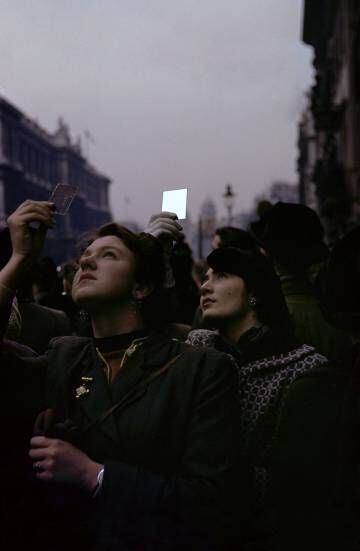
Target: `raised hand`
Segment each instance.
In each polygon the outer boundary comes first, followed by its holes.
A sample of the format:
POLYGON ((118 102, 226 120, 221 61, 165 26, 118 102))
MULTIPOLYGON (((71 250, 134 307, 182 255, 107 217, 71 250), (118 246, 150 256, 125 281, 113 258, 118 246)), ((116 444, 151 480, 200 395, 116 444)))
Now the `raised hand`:
POLYGON ((182 230, 182 226, 179 224, 178 219, 176 214, 168 212, 162 212, 157 214, 152 215, 145 230, 145 232, 150 234, 159 239, 166 244, 173 241, 179 241, 184 239, 184 234, 182 230))
POLYGON ((13 251, 13 256, 25 258, 30 257, 36 257, 41 251, 45 238, 47 230, 55 227, 54 213, 55 205, 50 202, 43 202, 27 200, 18 207, 9 217, 7 221, 10 233, 13 251), (37 229, 30 227, 30 222, 38 222, 39 226, 37 229))

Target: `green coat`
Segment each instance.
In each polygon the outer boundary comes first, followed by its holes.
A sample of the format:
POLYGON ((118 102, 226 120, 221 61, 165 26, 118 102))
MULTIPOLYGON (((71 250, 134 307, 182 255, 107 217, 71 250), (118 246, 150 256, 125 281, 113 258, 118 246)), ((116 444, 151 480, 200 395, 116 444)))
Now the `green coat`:
POLYGON ((338 365, 348 354, 351 349, 351 337, 344 332, 333 327, 327 322, 323 315, 317 298, 310 283, 296 276, 280 276, 281 285, 289 311, 295 323, 295 330, 296 336, 300 343, 304 343, 315 347, 316 351, 325 356, 329 359, 332 365, 338 365))

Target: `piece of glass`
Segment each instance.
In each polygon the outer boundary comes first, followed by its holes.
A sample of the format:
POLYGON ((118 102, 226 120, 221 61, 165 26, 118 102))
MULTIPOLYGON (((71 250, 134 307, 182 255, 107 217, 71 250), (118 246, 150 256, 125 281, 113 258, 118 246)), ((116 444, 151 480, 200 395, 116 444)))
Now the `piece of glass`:
POLYGON ((186 219, 187 189, 188 188, 181 189, 166 191, 163 192, 162 207, 162 211, 165 211, 175 213, 178 217, 179 220, 186 219))
POLYGON ((77 192, 77 188, 68 184, 62 184, 58 183, 55 187, 49 198, 49 201, 54 203, 56 208, 55 212, 56 214, 65 215, 69 209, 72 202, 77 192))

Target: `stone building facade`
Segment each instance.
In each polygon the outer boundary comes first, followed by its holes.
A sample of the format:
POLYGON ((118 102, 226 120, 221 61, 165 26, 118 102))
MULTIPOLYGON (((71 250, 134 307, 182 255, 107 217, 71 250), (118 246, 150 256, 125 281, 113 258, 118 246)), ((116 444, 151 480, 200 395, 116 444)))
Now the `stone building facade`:
POLYGON ((82 233, 112 220, 109 204, 109 178, 98 171, 83 156, 80 143, 74 143, 71 138, 69 128, 60 118, 56 132, 52 134, 45 130, 5 99, 0 97, 0 226, 4 226, 9 215, 26 199, 47 200, 57 183, 66 183, 77 187, 77 194, 66 216, 57 215, 57 228, 48 232, 44 254, 49 254, 58 264, 72 257, 75 242, 82 233))
POLYGON ((356 0, 304 0, 303 41, 314 49, 314 58, 315 82, 308 96, 308 102, 299 125, 299 153, 298 164, 300 195, 302 202, 312 206, 316 206, 325 224, 329 241, 332 242, 352 225, 360 222, 360 18, 360 3, 356 0))

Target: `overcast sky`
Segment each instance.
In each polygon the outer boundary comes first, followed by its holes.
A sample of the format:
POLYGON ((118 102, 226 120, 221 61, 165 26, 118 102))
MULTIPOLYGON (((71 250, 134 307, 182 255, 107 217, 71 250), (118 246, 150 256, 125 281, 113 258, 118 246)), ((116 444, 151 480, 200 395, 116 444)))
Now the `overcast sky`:
POLYGON ((190 212, 195 218, 204 199, 210 195, 217 203, 219 214, 223 214, 222 195, 227 180, 231 182, 236 193, 236 212, 252 207, 254 197, 268 187, 272 180, 281 179, 296 182, 296 142, 297 124, 304 101, 304 93, 312 82, 311 50, 301 43, 302 0, 0 0, 0 93, 49 131, 54 131, 59 115, 63 116, 75 138, 88 129, 96 140, 90 146, 90 161, 112 179, 111 208, 116 218, 144 220, 152 213, 160 210, 162 190, 188 187, 190 212))

